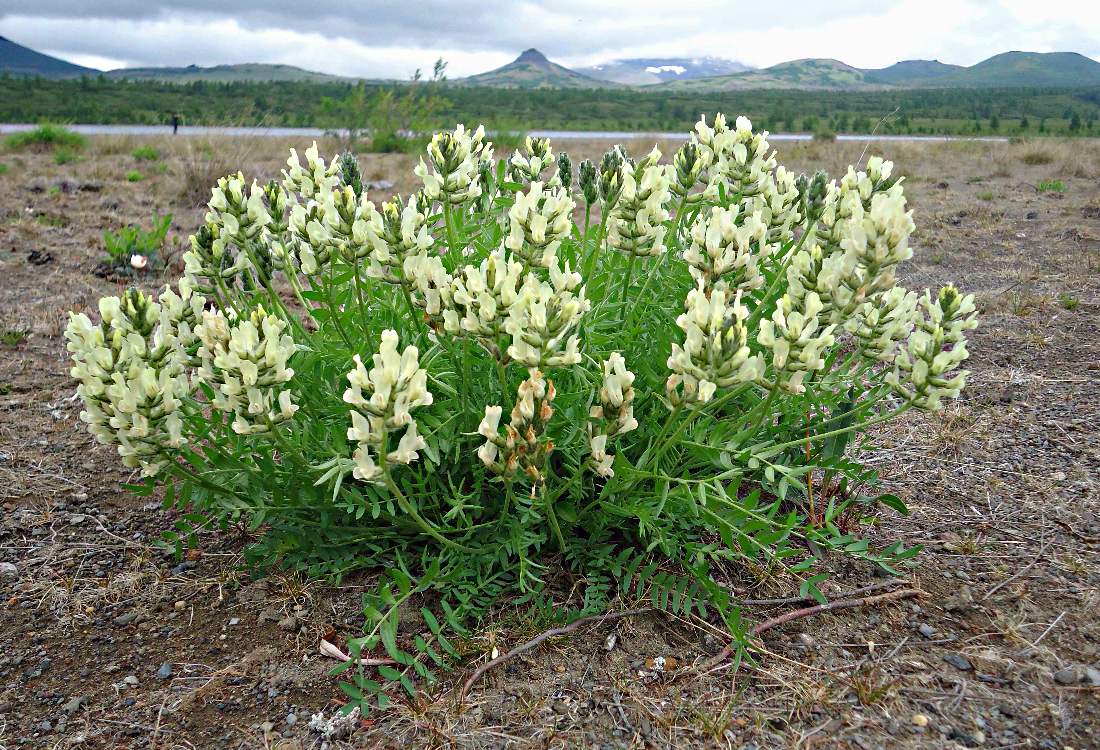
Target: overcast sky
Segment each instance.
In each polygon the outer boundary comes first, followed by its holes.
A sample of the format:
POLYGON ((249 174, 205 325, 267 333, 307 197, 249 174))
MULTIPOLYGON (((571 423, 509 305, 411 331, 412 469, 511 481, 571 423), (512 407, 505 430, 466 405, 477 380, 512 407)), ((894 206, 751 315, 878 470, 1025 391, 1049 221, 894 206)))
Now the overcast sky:
POLYGON ((574 68, 622 57, 669 57, 720 56, 760 67, 802 57, 836 58, 858 67, 882 67, 902 59, 923 58, 968 65, 1005 50, 1075 51, 1100 60, 1100 2, 1096 0, 788 0, 772 3, 731 0, 613 0, 604 3, 591 0, 341 0, 308 3, 301 0, 194 0, 1 0, 0 36, 83 65, 104 69, 119 67, 256 62, 281 63, 348 76, 406 78, 418 67, 428 70, 439 55, 448 60, 451 77, 477 73, 507 63, 526 47, 537 47, 552 59, 574 68))

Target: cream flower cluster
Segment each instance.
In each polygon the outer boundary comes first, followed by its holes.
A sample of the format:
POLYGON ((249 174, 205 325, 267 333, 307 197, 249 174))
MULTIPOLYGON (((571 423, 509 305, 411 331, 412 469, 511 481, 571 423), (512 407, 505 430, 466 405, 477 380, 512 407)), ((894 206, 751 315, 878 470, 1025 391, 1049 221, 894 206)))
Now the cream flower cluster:
POLYGON ((861 353, 866 357, 883 362, 892 362, 899 343, 907 339, 913 330, 918 298, 916 294, 898 285, 874 299, 861 305, 845 323, 845 329, 854 335, 859 342, 861 353))
POLYGON ((293 339, 286 331, 287 323, 277 316, 268 314, 261 305, 246 318, 228 317, 220 311, 204 311, 197 333, 201 344, 197 353, 201 363, 195 377, 215 390, 213 406, 223 412, 233 414, 232 430, 241 435, 260 435, 269 433, 273 426, 291 419, 299 407, 293 403, 291 391, 282 387, 292 379, 294 371, 286 365, 296 349, 293 339))
POLYGON ((701 284, 687 295, 685 312, 677 318, 677 324, 685 333, 684 345, 674 343, 667 365, 672 372, 666 385, 668 396, 674 404, 697 401, 703 403, 710 402, 719 387, 724 388, 741 383, 762 381, 764 373, 764 360, 759 354, 752 354, 748 345, 745 321, 749 315, 747 307, 741 303, 741 292, 737 291, 731 298, 729 291, 721 284, 707 292, 701 284))
POLYGON ((871 209, 874 196, 887 190, 899 195, 902 190, 900 179, 892 178, 893 163, 878 157, 871 157, 868 161, 867 172, 857 171, 851 165, 839 183, 832 181, 826 185, 820 223, 815 238, 831 253, 839 247, 846 234, 846 225, 854 216, 858 217, 871 209))
POLYGON ((870 211, 864 211, 860 204, 845 225, 840 245, 844 253, 845 273, 841 278, 834 294, 834 304, 842 318, 847 318, 859 305, 896 286, 896 269, 898 264, 912 257, 913 253, 907 241, 914 228, 911 211, 906 211, 906 201, 899 183, 885 192, 872 195, 870 211))
POLYGON ((767 228, 767 238, 769 242, 781 242, 785 238, 789 238, 793 227, 799 223, 803 218, 800 212, 800 194, 797 184, 797 176, 782 166, 778 166, 773 172, 769 172, 764 179, 761 192, 745 201, 751 211, 759 213, 767 228))
POLYGON ((523 283, 524 265, 510 258, 502 249, 489 254, 478 266, 468 265, 462 268, 452 281, 449 289, 444 289, 442 295, 450 301, 444 305, 442 313, 445 329, 452 334, 467 333, 484 340, 491 350, 495 345, 494 340, 504 332, 509 311, 519 297, 519 290, 523 283))
POLYGON ((958 368, 968 357, 965 332, 977 327, 976 311, 972 295, 962 296, 955 287, 950 285, 941 289, 935 301, 927 290, 920 300, 921 309, 916 327, 909 336, 905 345, 900 348, 894 361, 895 367, 886 379, 896 392, 916 407, 928 410, 942 409, 942 398, 956 398, 964 386, 969 372, 958 368))
POLYGON ((692 138, 701 147, 707 167, 708 181, 714 190, 719 183, 724 184, 727 194, 732 197, 739 196, 743 199, 757 195, 762 191, 769 174, 775 169, 777 162, 767 140, 768 132, 753 133, 751 121, 743 116, 736 118, 734 128, 729 128, 723 115, 719 114, 715 118, 714 127, 708 125, 704 117, 697 123, 692 138))
POLYGON ((306 163, 303 167, 295 149, 290 149, 290 155, 286 163, 288 168, 283 170, 283 186, 288 193, 297 194, 306 200, 323 197, 332 191, 339 182, 339 164, 335 158, 330 165, 320 156, 316 141, 305 151, 306 163))
POLYGON ((691 243, 682 255, 694 280, 708 291, 724 280, 733 288, 748 291, 758 288, 764 283, 758 262, 769 256, 774 248, 766 243, 768 227, 761 219, 759 212, 748 213, 742 206, 734 205, 728 208, 712 207, 708 213, 700 215, 691 230, 691 243))
POLYGON ((180 413, 182 401, 191 390, 184 369, 187 355, 180 341, 191 336, 191 322, 196 308, 201 310, 204 300, 184 286, 179 296, 166 287, 159 304, 137 290, 130 289, 121 297, 104 297, 99 304, 101 323, 96 327, 84 313, 72 315, 64 335, 74 364, 70 374, 79 381, 77 392, 85 407, 80 417, 100 443, 116 445, 125 466, 142 469, 144 476, 156 475, 169 459, 168 451, 184 443, 180 413))
MULTIPOLYGON (((555 165, 553 150, 549 138, 534 138, 527 136, 522 150, 518 149, 511 156, 508 166, 509 176, 512 181, 525 185, 536 182, 543 182, 542 174, 547 168, 555 165)), ((560 185, 560 178, 555 180, 556 170, 555 175, 551 175, 550 180, 560 185)))
POLYGON ((381 211, 371 212, 368 233, 371 248, 370 263, 366 273, 369 277, 381 279, 389 283, 401 283, 420 273, 434 276, 434 269, 427 269, 423 264, 434 244, 427 217, 421 210, 420 201, 414 193, 404 203, 400 195, 381 205, 381 211))
POLYGON ((590 308, 580 274, 571 271, 567 261, 563 269, 555 263, 549 269, 550 282, 541 281, 534 273, 528 273, 504 323, 504 330, 513 337, 507 352, 510 358, 531 368, 543 368, 569 366, 580 362, 579 339, 573 332, 583 316, 590 308))
POLYGON ((505 247, 530 268, 538 266, 550 267, 556 263, 556 254, 562 240, 567 237, 572 227, 572 214, 576 203, 564 187, 545 188, 542 182, 536 181, 531 183, 527 191, 516 194, 514 203, 508 213, 508 234, 504 241, 505 247))
POLYGON ((669 168, 658 164, 661 153, 655 146, 651 153, 631 169, 626 163, 622 169, 620 194, 610 215, 607 227, 607 244, 621 252, 637 256, 655 256, 664 253, 667 249, 664 244, 666 229, 664 223, 669 217, 668 204, 671 196, 669 168))
POLYGON ((588 428, 591 466, 596 473, 604 477, 614 477, 613 465, 614 455, 607 452, 608 442, 637 428, 638 423, 633 414, 633 403, 635 396, 633 385, 636 376, 626 368, 625 359, 617 351, 603 362, 603 379, 599 393, 599 403, 591 407, 588 428))
POLYGON ((430 169, 422 157, 414 171, 424 184, 424 192, 429 198, 451 205, 457 205, 478 197, 482 190, 479 178, 483 163, 493 161, 492 143, 485 141, 485 130, 481 125, 472 134, 467 132, 462 124, 453 131, 446 131, 435 134, 427 148, 428 157, 431 164, 430 169))
POLYGON ((500 436, 501 405, 486 406, 484 415, 477 432, 487 440, 477 451, 478 458, 495 474, 509 481, 521 470, 534 489, 543 483, 545 463, 553 448, 553 442, 545 437, 547 426, 554 412, 552 405, 556 392, 553 382, 544 378, 539 370, 534 368, 529 371, 529 377, 519 384, 509 423, 504 428, 504 436, 500 436))
POLYGON ((772 365, 779 386, 793 393, 802 393, 805 389, 803 383, 806 373, 822 369, 825 363, 822 355, 835 341, 833 334, 836 325, 824 323, 823 305, 817 293, 808 291, 803 294, 789 292, 780 298, 771 318, 760 321, 757 337, 758 344, 771 349, 772 365))
POLYGON ((347 439, 356 441, 354 478, 376 482, 384 476, 387 464, 409 464, 418 459, 418 452, 427 446, 411 413, 413 409, 433 403, 433 396, 427 388, 427 372, 419 365, 419 350, 411 344, 398 353, 399 337, 395 330, 387 329, 382 333, 379 350, 373 357, 373 366, 368 372, 358 354, 354 356, 355 368, 346 375, 350 385, 343 395, 343 401, 354 407, 350 414, 352 425, 347 432, 347 439), (389 432, 406 428, 396 446, 390 451, 389 432))
POLYGON ((221 178, 213 189, 205 219, 208 226, 217 227, 217 241, 234 243, 242 247, 259 238, 262 232, 272 221, 265 202, 264 189, 253 180, 246 197, 246 182, 242 172, 221 178))

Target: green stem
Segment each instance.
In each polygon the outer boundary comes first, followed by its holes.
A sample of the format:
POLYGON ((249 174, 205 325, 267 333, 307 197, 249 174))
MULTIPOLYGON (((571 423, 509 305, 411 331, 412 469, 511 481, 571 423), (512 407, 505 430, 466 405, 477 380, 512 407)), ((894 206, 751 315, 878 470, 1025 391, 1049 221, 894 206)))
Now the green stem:
MULTIPOLYGON (((628 294, 632 279, 637 256, 634 252, 631 252, 622 288, 622 292, 621 299, 623 307, 625 308, 628 294)), ((623 320, 625 323, 625 316, 623 316, 623 320)))
POLYGON ((425 519, 416 510, 401 491, 393 479, 384 452, 380 451, 379 456, 384 482, 387 487, 397 500, 399 505, 405 513, 409 515, 423 532, 445 546, 468 553, 472 553, 476 551, 445 537, 425 519))
POLYGON ((912 403, 907 403, 894 410, 864 422, 818 434, 770 446, 763 446, 763 450, 772 453, 794 446, 805 445, 833 436, 867 428, 898 416, 912 407, 912 403))
POLYGON ((541 493, 544 507, 552 530, 560 551, 564 554, 566 547, 564 540, 553 506, 553 500, 545 490, 545 484, 541 493))

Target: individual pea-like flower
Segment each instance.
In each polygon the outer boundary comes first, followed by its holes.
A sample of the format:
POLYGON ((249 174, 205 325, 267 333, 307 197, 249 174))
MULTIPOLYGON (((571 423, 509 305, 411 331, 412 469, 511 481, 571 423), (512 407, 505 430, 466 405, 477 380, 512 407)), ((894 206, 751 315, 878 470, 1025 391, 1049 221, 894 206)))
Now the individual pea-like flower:
POLYGON ((604 477, 614 476, 612 467, 615 456, 607 452, 608 442, 637 428, 638 423, 633 414, 633 402, 635 395, 633 384, 635 377, 626 367, 625 359, 618 352, 614 352, 603 363, 603 379, 598 396, 600 401, 591 407, 588 428, 591 466, 596 473, 604 477))
POLYGON ((672 404, 691 402, 709 403, 718 389, 742 383, 762 381, 764 373, 764 360, 759 354, 752 354, 748 345, 748 334, 745 322, 749 315, 747 307, 741 303, 741 292, 737 291, 731 298, 729 290, 720 284, 708 292, 701 284, 687 294, 686 311, 677 318, 677 325, 686 333, 683 345, 674 343, 667 364, 672 373, 668 379, 666 390, 672 404))
POLYGON ((757 340, 760 345, 771 350, 772 366, 778 385, 791 393, 802 393, 805 389, 803 382, 807 372, 819 371, 825 366, 823 352, 834 343, 833 331, 836 325, 826 324, 822 303, 816 292, 809 291, 804 294, 785 294, 778 302, 771 318, 760 321, 757 340))
POLYGON ((550 282, 541 281, 534 273, 528 273, 514 303, 510 306, 504 328, 513 338, 506 352, 510 358, 531 368, 544 368, 574 365, 580 362, 579 341, 574 332, 582 317, 590 308, 580 274, 571 271, 567 261, 562 269, 555 263, 549 269, 550 282))
POLYGON ((519 384, 509 423, 504 428, 504 436, 500 434, 499 424, 503 409, 498 405, 487 406, 484 416, 477 433, 487 439, 477 452, 478 457, 492 472, 509 482, 520 473, 532 484, 532 494, 545 482, 545 464, 554 447, 553 441, 545 436, 548 423, 554 412, 552 405, 556 392, 553 382, 544 378, 539 369, 531 368, 527 379, 519 384))
POLYGON ((407 262, 415 256, 426 256, 432 248, 434 240, 431 234, 427 216, 421 211, 419 199, 414 194, 404 201, 398 194, 393 199, 382 204, 381 209, 370 214, 369 222, 365 228, 371 251, 367 276, 395 284, 402 283, 406 278, 403 270, 407 262))
POLYGON ((508 234, 504 241, 505 246, 530 269, 537 266, 548 267, 556 263, 556 254, 562 239, 567 237, 572 226, 572 213, 576 203, 563 187, 545 189, 542 182, 532 182, 527 192, 516 193, 515 202, 508 212, 508 234))
POLYGON ((859 343, 861 355, 882 362, 892 362, 899 343, 907 340, 913 329, 918 298, 916 293, 899 286, 895 286, 872 301, 866 302, 858 308, 845 324, 845 328, 856 337, 859 343))
POLYGON ((921 299, 915 327, 904 346, 900 347, 894 360, 894 370, 886 376, 886 382, 910 404, 924 410, 937 410, 942 408, 942 398, 957 398, 964 385, 969 372, 958 368, 968 357, 966 332, 978 327, 973 295, 962 296, 952 284, 941 289, 935 301, 927 290, 921 299))
POLYGON ((599 192, 598 177, 596 167, 591 160, 585 159, 580 164, 578 170, 578 183, 581 194, 585 202, 586 206, 590 207, 599 200, 599 192))
POLYGON ((124 465, 141 469, 145 476, 156 475, 169 460, 169 451, 184 443, 180 413, 182 400, 190 393, 181 349, 178 342, 162 322, 162 307, 137 290, 128 290, 122 298, 105 298, 100 301, 101 323, 97 326, 83 313, 72 315, 64 335, 74 364, 70 374, 79 381, 77 392, 85 407, 80 416, 99 443, 116 445, 124 465))
POLYGON ((607 245, 625 253, 642 257, 659 255, 667 250, 664 244, 666 229, 664 223, 669 217, 668 204, 671 196, 669 169, 657 163, 660 158, 660 152, 656 147, 632 169, 623 169, 620 194, 607 223, 607 245))
POLYGON ((340 182, 340 160, 335 160, 327 166, 325 160, 320 157, 316 141, 305 151, 306 163, 304 168, 295 149, 290 149, 290 156, 287 161, 288 169, 283 170, 283 185, 288 193, 298 193, 302 198, 307 200, 326 195, 340 182))
POLYGON ((549 167, 554 166, 554 156, 549 138, 534 138, 527 135, 523 148, 514 151, 508 165, 509 175, 512 181, 523 184, 529 184, 535 182, 543 182, 542 173, 549 167))
POLYGON ((427 148, 427 152, 431 166, 427 165, 422 157, 414 172, 423 181, 423 192, 429 198, 450 205, 457 205, 478 197, 481 191, 479 176, 483 162, 492 161, 493 153, 492 144, 484 140, 485 134, 484 128, 480 125, 471 135, 460 123, 454 131, 446 131, 435 134, 427 148))
POLYGON ((298 408, 294 403, 291 391, 282 387, 292 379, 294 371, 286 365, 296 349, 293 339, 286 331, 287 322, 258 306, 247 318, 228 317, 220 311, 205 311, 196 332, 201 344, 197 353, 201 363, 195 377, 214 390, 213 407, 234 416, 231 429, 241 435, 261 435, 269 433, 273 427, 292 418, 298 408))
POLYGON ((450 334, 468 333, 480 339, 491 352, 497 353, 495 341, 504 331, 510 308, 516 303, 523 280, 523 264, 510 258, 502 249, 489 254, 478 266, 468 265, 459 270, 451 281, 450 296, 451 304, 443 309, 444 326, 450 334))
POLYGON ((911 211, 907 211, 900 183, 886 192, 873 195, 870 210, 865 212, 859 207, 845 224, 840 245, 845 254, 849 272, 840 280, 834 295, 835 308, 841 321, 847 318, 858 306, 895 286, 897 265, 913 256, 913 252, 907 241, 914 228, 911 211))
POLYGON ((343 395, 343 401, 353 407, 350 416, 352 424, 347 433, 348 439, 358 443, 353 458, 355 465, 353 476, 364 481, 377 482, 383 478, 388 464, 409 464, 418 459, 418 452, 427 446, 410 411, 433 403, 433 396, 427 388, 427 372, 419 365, 419 350, 411 344, 399 353, 399 336, 392 328, 382 332, 379 350, 373 356, 373 367, 368 371, 358 354, 354 355, 355 368, 346 375, 350 385, 343 395), (389 436, 402 428, 404 432, 391 451, 389 436))
POLYGON ((709 213, 700 215, 691 230, 691 243, 682 255, 693 278, 707 290, 711 289, 721 280, 731 287, 747 291, 759 288, 763 283, 758 261, 769 256, 774 248, 766 243, 768 227, 761 219, 759 212, 748 213, 736 203, 728 208, 712 207, 709 213))

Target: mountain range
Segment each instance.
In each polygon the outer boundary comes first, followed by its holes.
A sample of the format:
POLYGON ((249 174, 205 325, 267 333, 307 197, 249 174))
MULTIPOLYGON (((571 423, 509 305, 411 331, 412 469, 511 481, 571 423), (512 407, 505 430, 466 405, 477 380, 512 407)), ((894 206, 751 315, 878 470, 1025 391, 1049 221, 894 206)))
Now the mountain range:
MULTIPOLYGON (((710 57, 688 58, 637 58, 614 60, 575 71, 552 61, 536 49, 525 50, 512 62, 491 71, 449 81, 455 85, 525 89, 562 88, 642 87, 649 90, 692 91, 696 92, 765 89, 839 90, 844 91, 914 88, 1083 87, 1100 86, 1100 62, 1073 52, 1040 53, 1015 51, 1002 53, 969 67, 942 63, 936 60, 906 60, 881 69, 860 69, 832 59, 799 59, 757 69, 732 60, 710 57)), ((360 80, 311 71, 294 66, 257 63, 207 66, 123 68, 105 72, 67 62, 0 37, 0 74, 62 78, 105 75, 110 78, 155 80, 172 82, 211 81, 290 81, 323 82, 360 80)))

